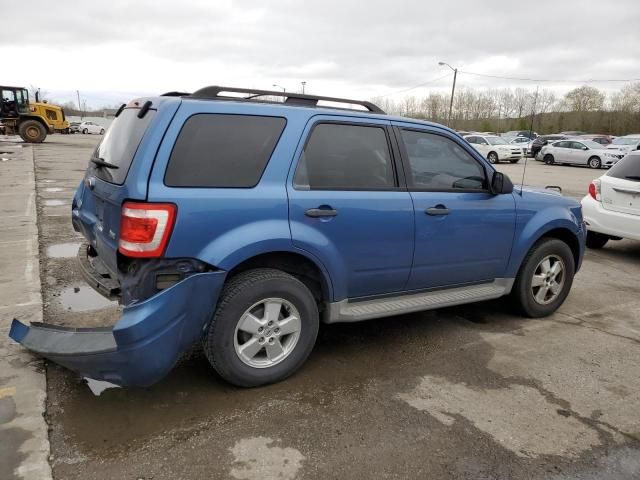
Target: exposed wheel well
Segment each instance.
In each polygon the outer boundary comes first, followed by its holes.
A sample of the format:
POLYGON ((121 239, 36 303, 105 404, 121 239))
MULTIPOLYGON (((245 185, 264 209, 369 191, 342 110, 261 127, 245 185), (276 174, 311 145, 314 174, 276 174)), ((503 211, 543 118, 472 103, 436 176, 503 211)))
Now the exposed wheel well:
POLYGON ((312 293, 321 311, 324 303, 330 299, 329 287, 325 278, 321 270, 315 263, 304 256, 296 253, 288 252, 270 252, 272 253, 263 254, 247 259, 232 269, 229 273, 227 278, 230 279, 239 273, 250 269, 259 268, 272 268, 280 270, 290 274, 297 278, 306 285, 312 293))
POLYGON ((542 238, 546 237, 555 238, 560 240, 566 243, 570 248, 572 252, 574 259, 576 270, 579 262, 580 249, 579 242, 576 236, 569 230, 565 228, 558 228, 549 231, 544 234, 542 238))

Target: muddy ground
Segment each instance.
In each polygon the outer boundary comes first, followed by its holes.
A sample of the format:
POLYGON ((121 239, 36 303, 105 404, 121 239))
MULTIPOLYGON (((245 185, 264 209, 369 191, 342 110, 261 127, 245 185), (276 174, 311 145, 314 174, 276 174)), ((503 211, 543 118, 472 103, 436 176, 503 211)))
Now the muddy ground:
MULTIPOLYGON (((566 304, 552 318, 527 321, 513 314, 504 300, 352 324, 322 326, 315 350, 302 370, 286 382, 259 389, 237 389, 220 380, 197 349, 190 353, 163 382, 147 389, 107 389, 97 397, 77 375, 49 363, 47 408, 54 474, 56 479, 263 479, 390 478, 477 479, 640 479, 640 242, 612 242, 599 252, 589 251, 566 304)), ((85 293, 73 256, 75 246, 52 247, 61 244, 76 244, 81 240, 70 225, 70 201, 99 136, 53 136, 35 150, 43 292, 45 322, 77 326, 115 323, 119 309, 85 293)), ((567 194, 580 197, 591 179, 602 173, 574 167, 546 166, 530 160, 527 175, 530 184, 563 184, 567 194)), ((500 167, 516 181, 523 166, 504 165, 500 167)))

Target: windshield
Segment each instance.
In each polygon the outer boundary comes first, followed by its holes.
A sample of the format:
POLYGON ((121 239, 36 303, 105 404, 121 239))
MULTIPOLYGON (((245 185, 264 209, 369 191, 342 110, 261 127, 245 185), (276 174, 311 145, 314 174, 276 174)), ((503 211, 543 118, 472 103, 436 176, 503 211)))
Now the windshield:
POLYGON ((147 127, 155 115, 156 110, 149 110, 142 119, 136 117, 140 110, 136 108, 125 108, 113 122, 92 156, 119 168, 94 167, 95 175, 109 183, 122 184, 126 178, 130 166, 139 144, 147 127))
POLYGON ((508 143, 505 139, 495 136, 492 136, 484 138, 492 145, 507 145, 508 143))
POLYGON ((625 138, 617 138, 613 140, 612 144, 617 145, 634 145, 638 143, 640 143, 640 138, 638 137, 629 137, 625 138))

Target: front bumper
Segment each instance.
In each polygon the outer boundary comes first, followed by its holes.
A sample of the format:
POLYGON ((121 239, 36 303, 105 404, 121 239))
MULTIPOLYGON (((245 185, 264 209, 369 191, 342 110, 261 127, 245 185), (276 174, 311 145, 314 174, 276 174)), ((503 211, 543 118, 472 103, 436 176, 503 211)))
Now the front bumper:
POLYGON ((106 381, 123 386, 148 386, 162 379, 172 368, 180 355, 201 337, 212 316, 226 276, 224 271, 195 274, 142 302, 124 307, 123 315, 113 328, 72 328, 36 323, 28 326, 14 318, 9 334, 11 338, 36 353, 89 378, 106 381))

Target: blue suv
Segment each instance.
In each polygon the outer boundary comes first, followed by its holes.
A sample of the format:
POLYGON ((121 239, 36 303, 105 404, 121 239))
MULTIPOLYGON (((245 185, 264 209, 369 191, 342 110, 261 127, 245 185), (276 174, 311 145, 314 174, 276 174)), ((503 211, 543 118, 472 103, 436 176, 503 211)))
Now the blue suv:
POLYGON ((111 328, 68 328, 38 323, 27 326, 15 319, 9 335, 30 349, 85 376, 122 385, 150 385, 166 376, 183 352, 199 340, 214 369, 232 384, 249 387, 282 380, 300 368, 314 347, 320 322, 352 322, 509 296, 524 315, 531 317, 549 316, 565 301, 582 260, 586 233, 579 204, 550 191, 514 187, 507 176, 499 172, 453 131, 438 124, 389 116, 370 102, 277 92, 208 86, 192 94, 172 92, 156 98, 139 99, 121 107, 114 122, 96 149, 72 203, 72 225, 88 240, 79 253, 79 266, 89 284, 109 297, 118 297, 124 307, 122 318, 111 328))

